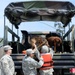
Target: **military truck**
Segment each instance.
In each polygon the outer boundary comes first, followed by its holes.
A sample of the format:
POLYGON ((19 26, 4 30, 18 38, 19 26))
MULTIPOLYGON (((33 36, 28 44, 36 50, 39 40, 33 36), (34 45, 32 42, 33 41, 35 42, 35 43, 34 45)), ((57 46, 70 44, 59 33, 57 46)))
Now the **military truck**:
MULTIPOLYGON (((64 28, 71 22, 71 18, 75 15, 75 7, 72 3, 64 1, 60 2, 62 1, 49 1, 45 0, 43 1, 33 1, 17 2, 13 2, 11 3, 5 8, 4 13, 4 45, 8 44, 12 46, 13 48, 13 54, 11 55, 15 63, 15 67, 17 72, 17 75, 22 75, 21 65, 22 63, 22 59, 24 56, 24 54, 22 54, 22 50, 24 50, 24 46, 21 42, 20 44, 20 38, 21 40, 20 36, 14 32, 16 31, 13 31, 13 27, 14 25, 17 30, 17 32, 18 34, 19 25, 21 25, 21 22, 25 22, 38 21, 52 21, 56 22, 57 21, 62 23, 64 28), (12 25, 12 28, 9 28, 9 26, 6 26, 6 16, 7 18, 12 25), (8 31, 12 36, 12 40, 10 41, 8 41, 8 31), (16 36, 17 40, 15 42, 15 38, 16 36)), ((59 53, 54 53, 54 57, 53 58, 54 62, 53 66, 54 64, 54 75, 71 75, 75 73, 74 71, 75 65, 75 57, 74 50, 75 52, 75 48, 74 44, 75 45, 74 41, 75 37, 74 35, 75 31, 75 27, 73 24, 72 27, 70 27, 68 31, 62 36, 60 36, 62 40, 61 48, 58 49, 61 49, 59 53), (70 40, 68 40, 65 38, 69 36, 67 35, 71 35, 72 37, 72 39, 70 40), (73 69, 73 73, 72 71, 73 69)), ((23 38, 22 42, 24 40, 25 42, 29 40, 28 38, 29 37, 40 35, 38 36, 47 36, 45 35, 49 34, 53 36, 54 35, 59 36, 59 34, 55 32, 52 32, 51 30, 47 32, 30 32, 23 30, 22 31, 23 38), (28 32, 28 37, 26 35, 26 32, 28 32)))

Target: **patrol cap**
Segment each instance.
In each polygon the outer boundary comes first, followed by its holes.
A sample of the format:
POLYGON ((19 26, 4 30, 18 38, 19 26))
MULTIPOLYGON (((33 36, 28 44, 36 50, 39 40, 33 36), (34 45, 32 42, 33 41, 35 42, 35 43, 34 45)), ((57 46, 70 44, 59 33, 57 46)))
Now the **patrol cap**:
POLYGON ((10 50, 11 49, 12 50, 13 49, 10 45, 6 45, 5 47, 4 45, 4 51, 10 50))
POLYGON ((41 52, 44 53, 48 53, 49 48, 47 48, 49 47, 45 45, 41 47, 41 52))
POLYGON ((26 52, 27 55, 33 54, 35 52, 31 49, 27 49, 26 52))

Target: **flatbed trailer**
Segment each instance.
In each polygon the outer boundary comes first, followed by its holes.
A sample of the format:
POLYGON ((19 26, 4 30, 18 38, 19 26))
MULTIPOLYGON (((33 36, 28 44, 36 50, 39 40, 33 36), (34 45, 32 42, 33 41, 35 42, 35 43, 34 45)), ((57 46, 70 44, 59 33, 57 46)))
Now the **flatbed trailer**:
MULTIPOLYGON (((57 53, 59 54, 54 54, 53 58, 54 64, 53 63, 54 69, 54 75, 58 75, 56 74, 61 75, 74 75, 75 73, 73 73, 69 70, 72 68, 75 68, 75 54, 74 53, 70 53, 64 54, 66 53, 61 54, 57 53)), ((22 60, 25 55, 21 54, 14 54, 10 55, 12 56, 15 63, 15 67, 18 74, 22 74, 22 69, 21 71, 22 66, 21 68, 22 62, 22 60)))

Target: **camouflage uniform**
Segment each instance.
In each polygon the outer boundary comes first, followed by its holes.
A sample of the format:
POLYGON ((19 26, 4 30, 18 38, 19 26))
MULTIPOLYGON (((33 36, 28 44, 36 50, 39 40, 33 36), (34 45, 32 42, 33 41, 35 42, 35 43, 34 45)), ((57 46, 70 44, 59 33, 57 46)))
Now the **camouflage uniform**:
POLYGON ((11 56, 7 55, 4 55, 1 59, 1 75, 14 75, 15 68, 14 67, 14 63, 11 56))
POLYGON ((39 59, 39 62, 36 61, 32 58, 28 56, 25 56, 22 62, 22 67, 24 75, 37 75, 37 68, 39 68, 43 65, 44 61, 43 63, 42 59, 39 59))

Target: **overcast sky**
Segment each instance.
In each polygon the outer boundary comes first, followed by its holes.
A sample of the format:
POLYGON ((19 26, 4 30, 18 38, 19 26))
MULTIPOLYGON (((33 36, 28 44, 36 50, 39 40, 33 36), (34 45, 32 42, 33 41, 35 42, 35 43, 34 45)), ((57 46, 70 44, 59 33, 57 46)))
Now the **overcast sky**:
MULTIPOLYGON (((33 23, 35 22, 28 23, 24 23, 26 22, 22 23, 21 29, 23 30, 32 31, 51 31, 49 30, 54 31, 55 31, 55 26, 54 28, 52 24, 53 24, 55 23, 45 22, 37 22, 33 23), (39 26, 38 27, 38 25, 39 25, 39 26), (32 26, 33 26, 33 27, 32 28, 32 26)), ((26 1, 24 0, 0 0, 0 37, 1 37, 5 36, 2 34, 4 34, 3 30, 4 32, 4 10, 7 5, 12 2, 22 1, 26 1)), ((64 1, 69 1, 74 4, 75 4, 75 0, 63 0, 64 1)), ((11 25, 7 19, 6 24, 7 25, 10 27, 11 27, 11 25)), ((71 23, 72 24, 70 25, 75 24, 74 21, 75 23, 75 18, 73 18, 71 23)), ((17 32, 15 29, 14 27, 14 31, 17 32)), ((25 0, 28 1, 30 0, 25 0)), ((62 0, 58 0, 61 1, 62 1, 62 0)), ((41 0, 41 1, 42 1, 43 0, 41 0)), ((19 32, 19 34, 20 34, 20 33, 19 32)))

